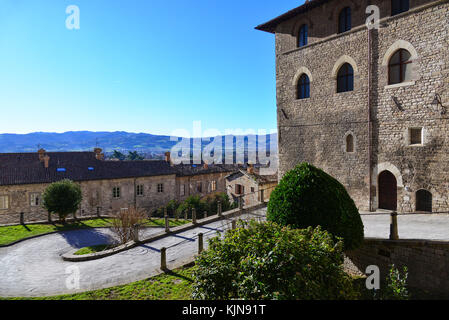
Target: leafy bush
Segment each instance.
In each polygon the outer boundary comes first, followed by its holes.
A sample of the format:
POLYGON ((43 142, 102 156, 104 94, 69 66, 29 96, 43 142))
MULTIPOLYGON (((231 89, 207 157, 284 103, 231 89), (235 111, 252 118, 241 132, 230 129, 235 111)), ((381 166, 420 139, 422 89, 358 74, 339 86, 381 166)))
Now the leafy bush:
POLYGON ((214 300, 219 299, 244 299, 248 300, 275 299, 353 299, 357 297, 357 293, 353 288, 351 279, 343 270, 343 245, 341 241, 335 243, 331 235, 319 228, 311 229, 297 230, 271 223, 257 223, 253 221, 248 224, 242 223, 246 227, 228 231, 222 240, 218 237, 209 240, 209 249, 203 252, 196 260, 196 266, 194 274, 193 298, 214 300))
POLYGON ((407 285, 408 271, 407 267, 403 267, 403 274, 397 269, 392 264, 387 279, 387 290, 384 296, 385 299, 392 300, 409 300, 409 293, 407 289, 407 285))
POLYGON ((66 179, 51 184, 46 188, 43 194, 43 207, 50 213, 59 215, 60 220, 64 223, 67 216, 77 211, 82 200, 82 194, 80 186, 70 180, 66 179))
POLYGON ((364 227, 357 208, 354 202, 351 198, 342 184, 332 177, 323 171, 307 163, 303 163, 286 173, 271 195, 267 210, 267 217, 269 221, 275 222, 281 225, 290 225, 294 228, 303 228, 321 226, 336 237, 340 237, 344 239, 344 246, 345 250, 353 250, 360 246, 363 240, 364 234, 364 227))

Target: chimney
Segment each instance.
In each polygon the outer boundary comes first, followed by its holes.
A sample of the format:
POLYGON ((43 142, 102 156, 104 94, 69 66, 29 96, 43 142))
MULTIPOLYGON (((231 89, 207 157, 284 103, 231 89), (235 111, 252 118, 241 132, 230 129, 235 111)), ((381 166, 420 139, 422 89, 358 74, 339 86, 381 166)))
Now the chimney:
POLYGON ((171 156, 170 152, 165 152, 165 161, 169 163, 171 163, 171 156))
POLYGON ((44 160, 44 158, 46 151, 46 150, 41 148, 41 149, 38 150, 39 160, 41 162, 45 161, 44 160))
POLYGON ((204 162, 203 168, 207 170, 209 167, 207 162, 204 162))
POLYGON ((50 157, 47 155, 46 154, 43 158, 44 163, 44 167, 47 168, 49 167, 49 163, 50 157))
POLYGON ((104 160, 104 153, 102 153, 102 149, 100 148, 94 148, 95 158, 98 160, 104 160))
POLYGON ((254 174, 254 168, 253 164, 248 164, 247 171, 249 174, 254 174))

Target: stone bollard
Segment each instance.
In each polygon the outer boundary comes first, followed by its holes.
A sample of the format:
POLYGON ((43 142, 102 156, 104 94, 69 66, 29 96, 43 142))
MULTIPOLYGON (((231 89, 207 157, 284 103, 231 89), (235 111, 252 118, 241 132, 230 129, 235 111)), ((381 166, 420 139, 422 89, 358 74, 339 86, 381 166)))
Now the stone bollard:
POLYGON ((194 208, 192 208, 192 223, 195 224, 197 223, 196 218, 196 209, 194 208))
POLYGON ((166 233, 170 232, 169 219, 168 215, 165 215, 165 232, 168 232, 166 233))
POLYGON ((264 190, 262 190, 264 189, 260 190, 260 202, 262 203, 266 202, 264 200, 264 190))
POLYGON ((24 223, 24 214, 22 211, 20 214, 20 224, 23 225, 24 223))
POLYGON ((204 211, 204 218, 207 218, 208 216, 208 215, 207 211, 204 211))
POLYGON ((201 254, 203 250, 203 233, 199 233, 198 236, 198 254, 201 254))
POLYGON ((52 223, 51 213, 49 211, 48 213, 48 222, 51 223, 52 223))
POLYGON ((232 220, 231 225, 232 223, 232 230, 235 230, 236 228, 236 220, 232 220))
POLYGON ((73 212, 73 217, 74 221, 77 221, 77 217, 76 212, 77 211, 73 212))
POLYGON ((222 206, 221 201, 218 201, 217 206, 219 207, 217 208, 218 216, 220 216, 221 218, 222 214, 222 206))
POLYGON ((399 238, 398 232, 397 215, 398 215, 397 212, 392 212, 391 214, 390 233, 390 240, 398 240, 399 238))
POLYGON ((139 226, 140 225, 136 224, 134 225, 133 226, 132 231, 133 241, 137 243, 138 241, 139 243, 139 226))
POLYGON ((164 247, 160 249, 161 257, 161 270, 165 271, 167 270, 166 249, 165 247, 164 247))
POLYGON ((188 220, 188 212, 186 209, 184 212, 184 220, 188 220))
POLYGON ((239 199, 239 203, 238 203, 240 211, 244 210, 243 209, 243 196, 240 196, 239 199))

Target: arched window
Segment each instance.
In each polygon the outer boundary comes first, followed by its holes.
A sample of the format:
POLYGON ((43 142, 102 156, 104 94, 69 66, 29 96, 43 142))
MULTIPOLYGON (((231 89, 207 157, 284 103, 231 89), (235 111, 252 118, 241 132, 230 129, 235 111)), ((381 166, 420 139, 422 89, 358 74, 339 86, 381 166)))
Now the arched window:
POLYGON ((432 212, 432 195, 429 191, 422 189, 423 190, 418 190, 416 193, 416 211, 432 212))
POLYGON ((390 59, 388 68, 389 84, 395 84, 405 82, 411 80, 411 55, 406 49, 400 49, 394 53, 390 59))
POLYGON ((350 7, 346 7, 342 9, 339 15, 339 23, 338 32, 341 33, 351 30, 352 25, 351 20, 351 9, 350 7))
POLYGON ((352 134, 348 134, 346 138, 346 152, 350 153, 354 152, 354 138, 352 134))
POLYGON ((391 3, 391 15, 393 16, 409 10, 409 0, 392 0, 391 3))
POLYGON ((305 24, 301 26, 299 30, 297 42, 297 47, 302 47, 308 44, 308 25, 305 24))
POLYGON ((306 74, 302 74, 300 78, 299 79, 297 89, 297 99, 303 99, 310 98, 310 82, 309 78, 306 74))
POLYGON ((345 63, 339 70, 337 76, 337 91, 338 93, 342 92, 353 91, 354 85, 354 72, 352 67, 349 63, 345 63))

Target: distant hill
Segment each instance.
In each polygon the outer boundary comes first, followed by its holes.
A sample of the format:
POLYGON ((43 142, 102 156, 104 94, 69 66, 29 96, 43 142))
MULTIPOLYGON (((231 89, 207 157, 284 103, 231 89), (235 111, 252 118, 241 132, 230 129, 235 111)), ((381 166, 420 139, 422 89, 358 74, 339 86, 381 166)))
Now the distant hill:
MULTIPOLYGON (((39 147, 51 152, 62 151, 81 151, 92 150, 96 146, 102 148, 105 153, 110 153, 116 150, 123 152, 134 151, 147 154, 160 154, 171 149, 177 142, 170 141, 170 136, 162 136, 143 133, 115 132, 111 132, 71 131, 73 132, 58 133, 38 132, 27 134, 0 134, 0 153, 25 152, 36 152, 39 147)), ((271 134, 267 139, 270 143, 270 150, 277 154, 277 134, 271 134)), ((255 150, 258 144, 248 143, 248 150, 255 150)), ((236 147, 241 147, 239 142, 236 147)), ((249 139, 250 142, 256 139, 249 139)), ((204 146, 209 143, 203 143, 204 146)))

